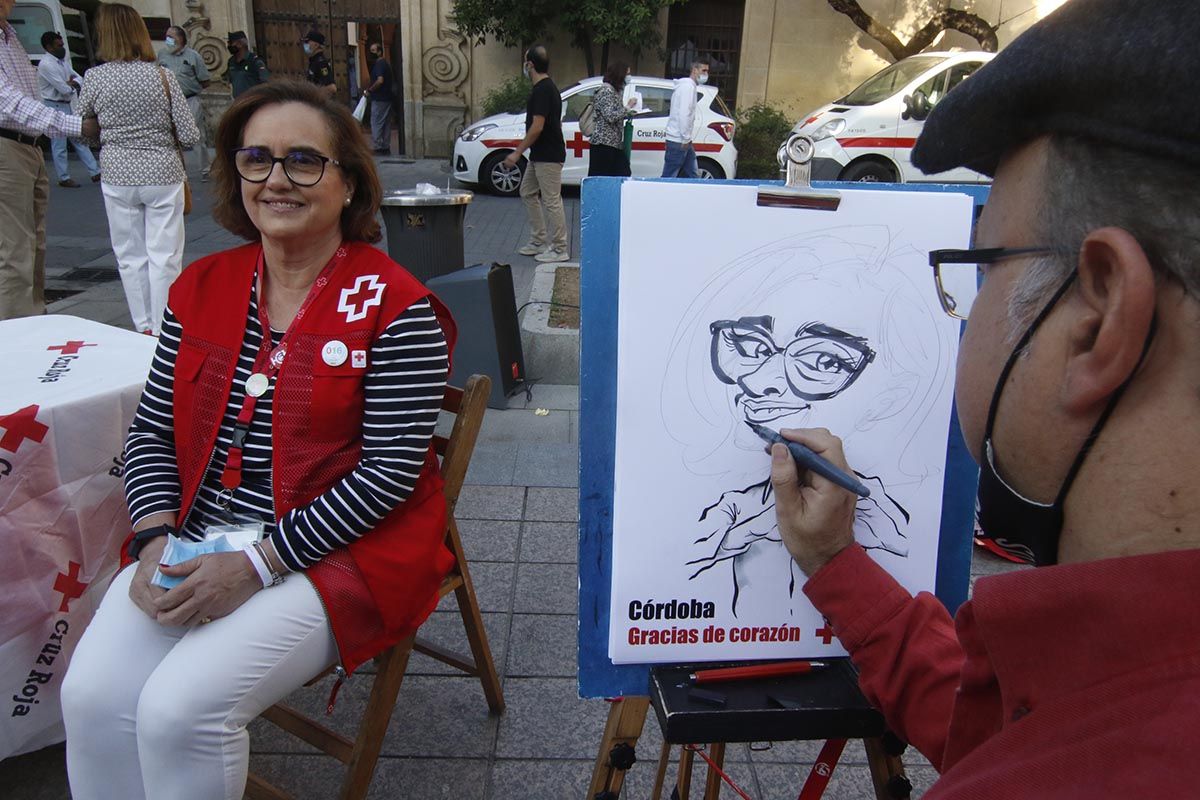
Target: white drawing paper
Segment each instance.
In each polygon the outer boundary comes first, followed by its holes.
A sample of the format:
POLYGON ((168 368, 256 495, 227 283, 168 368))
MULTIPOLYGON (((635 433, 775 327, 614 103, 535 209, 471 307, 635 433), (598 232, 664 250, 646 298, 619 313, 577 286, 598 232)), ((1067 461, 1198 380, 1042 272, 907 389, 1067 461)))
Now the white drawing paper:
MULTIPOLYGON (((610 657, 618 664, 824 656, 845 654, 800 589, 805 580, 779 539, 765 447, 746 422, 772 427, 826 427, 844 439, 849 461, 872 495, 857 504, 855 535, 871 556, 911 591, 933 590, 959 323, 941 311, 928 250, 968 246, 973 204, 967 195, 847 190, 837 212, 756 206, 756 188, 628 181, 622 188, 610 657)), ((956 291, 974 291, 974 271, 962 270, 956 291)))

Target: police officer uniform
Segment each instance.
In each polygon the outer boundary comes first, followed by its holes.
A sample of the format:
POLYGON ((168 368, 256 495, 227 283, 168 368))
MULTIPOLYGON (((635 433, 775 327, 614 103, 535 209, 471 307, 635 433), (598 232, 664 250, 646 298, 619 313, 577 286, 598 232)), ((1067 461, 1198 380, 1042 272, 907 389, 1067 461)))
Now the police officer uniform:
MULTIPOLYGON (((331 65, 324 52, 318 52, 309 57, 307 72, 307 79, 312 83, 318 86, 327 86, 335 83, 331 65)), ((323 47, 326 41, 324 35, 316 31, 310 31, 302 41, 307 42, 315 42, 323 47)))

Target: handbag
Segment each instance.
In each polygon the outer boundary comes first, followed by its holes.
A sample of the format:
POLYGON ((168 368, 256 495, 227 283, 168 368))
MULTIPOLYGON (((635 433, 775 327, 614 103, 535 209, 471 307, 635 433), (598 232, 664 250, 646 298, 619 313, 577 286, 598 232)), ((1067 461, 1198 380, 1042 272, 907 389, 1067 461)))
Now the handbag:
POLYGON ((192 194, 186 171, 186 165, 173 114, 173 106, 172 97, 167 79, 166 68, 160 66, 160 76, 168 104, 168 114, 172 135, 184 174, 183 191, 183 215, 189 215, 192 210, 192 194))
POLYGON ((580 133, 584 136, 590 138, 594 132, 594 101, 589 101, 579 116, 578 121, 580 133))

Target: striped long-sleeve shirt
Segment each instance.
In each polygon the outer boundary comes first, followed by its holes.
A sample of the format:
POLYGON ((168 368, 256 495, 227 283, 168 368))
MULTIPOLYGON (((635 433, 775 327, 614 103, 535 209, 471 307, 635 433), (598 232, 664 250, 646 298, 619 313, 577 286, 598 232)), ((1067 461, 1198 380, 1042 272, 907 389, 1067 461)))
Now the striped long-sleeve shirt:
MULTIPOLYGON (((363 446, 358 466, 314 500, 287 513, 275 524, 272 484, 271 414, 274 384, 258 399, 243 450, 242 482, 229 502, 229 511, 238 519, 262 520, 278 552, 290 570, 301 570, 371 530, 383 517, 404 502, 415 487, 438 416, 448 373, 448 345, 430 303, 422 298, 393 321, 371 347, 364 385, 363 446)), ((181 490, 175 456, 172 375, 183 328, 168 308, 148 380, 126 443, 126 494, 134 525, 152 513, 180 510, 181 490)), ((252 297, 232 388, 206 475, 180 534, 192 540, 201 540, 208 525, 229 522, 229 516, 217 502, 221 476, 248 378, 261 342, 256 299, 252 297)), ((276 344, 283 334, 271 331, 276 344)))

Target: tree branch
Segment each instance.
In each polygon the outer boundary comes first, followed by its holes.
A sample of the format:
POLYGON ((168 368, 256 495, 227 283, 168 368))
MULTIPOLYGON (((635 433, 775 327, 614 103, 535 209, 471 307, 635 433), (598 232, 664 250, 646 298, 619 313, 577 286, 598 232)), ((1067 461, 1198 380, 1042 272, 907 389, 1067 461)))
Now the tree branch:
POLYGON ((889 29, 881 24, 863 9, 857 0, 826 0, 833 10, 846 16, 861 30, 883 45, 896 61, 920 52, 929 46, 943 30, 955 30, 975 38, 983 51, 994 52, 998 49, 998 40, 995 29, 978 15, 957 9, 948 8, 937 11, 931 19, 915 33, 908 43, 904 43, 889 29))

